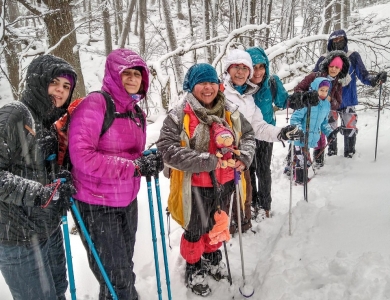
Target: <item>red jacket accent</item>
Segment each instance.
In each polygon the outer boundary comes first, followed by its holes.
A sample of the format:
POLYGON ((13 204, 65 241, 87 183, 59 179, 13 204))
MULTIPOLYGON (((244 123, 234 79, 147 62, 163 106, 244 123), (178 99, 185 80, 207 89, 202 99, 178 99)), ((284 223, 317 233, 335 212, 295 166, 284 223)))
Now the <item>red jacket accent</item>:
POLYGON ((59 145, 57 161, 58 165, 62 166, 65 155, 68 148, 68 136, 69 118, 73 111, 77 106, 84 98, 79 98, 75 100, 68 106, 67 113, 66 113, 58 120, 54 123, 54 126, 57 133, 59 145))
MULTIPOLYGON (((213 187, 212 181, 210 176, 208 172, 202 172, 198 173, 194 173, 192 176, 192 181, 191 185, 201 187, 213 187)), ((234 170, 229 167, 224 169, 220 168, 215 170, 216 177, 219 184, 223 184, 232 180, 234 180, 234 170)), ((189 128, 190 138, 192 138, 194 133, 195 129, 200 122, 192 110, 188 103, 184 109, 184 112, 190 116, 190 121, 189 128)), ((208 152, 215 155, 217 148, 216 144, 214 140, 214 134, 212 133, 210 127, 210 139, 208 152)))

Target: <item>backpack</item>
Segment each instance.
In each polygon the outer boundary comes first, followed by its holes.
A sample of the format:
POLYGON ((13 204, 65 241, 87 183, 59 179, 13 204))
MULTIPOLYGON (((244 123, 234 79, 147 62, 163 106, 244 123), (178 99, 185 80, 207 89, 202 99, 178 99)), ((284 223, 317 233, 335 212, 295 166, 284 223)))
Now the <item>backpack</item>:
POLYGON ((275 78, 272 74, 269 78, 269 85, 271 92, 272 98, 272 102, 274 102, 277 94, 277 86, 275 78))
MULTIPOLYGON (((145 118, 141 108, 137 105, 135 105, 135 113, 130 111, 123 113, 116 112, 115 104, 110 94, 104 91, 94 91, 90 93, 99 93, 103 95, 106 102, 106 109, 102 126, 100 137, 104 135, 114 121, 115 118, 129 118, 136 123, 138 127, 142 127, 142 130, 145 130, 145 118), (139 121, 136 120, 137 117, 139 121)), ((80 104, 85 97, 74 100, 69 106, 67 111, 63 116, 54 123, 54 128, 57 133, 59 145, 58 153, 58 157, 57 161, 59 165, 63 165, 66 152, 68 148, 68 132, 70 119, 71 115, 76 107, 80 104)))

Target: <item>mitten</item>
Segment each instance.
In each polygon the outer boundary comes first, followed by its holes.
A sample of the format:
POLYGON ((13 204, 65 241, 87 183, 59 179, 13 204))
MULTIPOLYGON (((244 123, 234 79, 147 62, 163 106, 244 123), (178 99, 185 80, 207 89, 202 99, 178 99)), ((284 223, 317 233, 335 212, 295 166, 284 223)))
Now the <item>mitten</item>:
POLYGON ((144 156, 143 156, 133 161, 135 168, 134 176, 138 177, 141 176, 147 176, 145 177, 156 176, 156 175, 163 170, 164 166, 161 153, 157 152, 155 155, 154 153, 144 156))
POLYGON ((57 154, 58 150, 58 143, 57 136, 55 132, 44 128, 40 133, 37 139, 37 143, 39 146, 43 155, 43 158, 46 159, 52 154, 57 154))
POLYGON ((309 104, 312 106, 317 106, 320 100, 319 97, 318 93, 316 90, 312 90, 303 93, 303 102, 305 106, 308 106, 309 104))
POLYGON ((210 243, 211 245, 219 243, 219 242, 228 241, 230 240, 230 234, 228 229, 229 223, 229 218, 227 214, 222 210, 214 212, 214 216, 215 224, 212 229, 209 233, 210 243))
POLYGON ((296 92, 288 97, 288 107, 295 110, 301 109, 305 106, 302 100, 302 97, 303 93, 301 92, 296 92))
POLYGON ((385 71, 381 71, 383 72, 380 72, 375 76, 371 78, 371 86, 375 87, 376 86, 379 84, 384 83, 387 81, 387 72, 385 71))
POLYGON ((304 135, 302 130, 301 130, 295 125, 289 125, 281 129, 280 133, 278 134, 278 138, 279 140, 283 139, 284 140, 294 140, 299 139, 304 135))
POLYGON ((338 127, 330 133, 327 138, 329 140, 335 140, 337 137, 338 132, 340 131, 340 127, 338 127))

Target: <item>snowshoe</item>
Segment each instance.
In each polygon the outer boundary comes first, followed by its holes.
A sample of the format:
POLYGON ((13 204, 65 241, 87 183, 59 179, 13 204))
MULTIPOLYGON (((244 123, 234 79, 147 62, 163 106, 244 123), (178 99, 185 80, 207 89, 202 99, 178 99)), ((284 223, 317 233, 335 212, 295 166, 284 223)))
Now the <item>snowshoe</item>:
POLYGON ((206 270, 203 268, 198 269, 196 268, 201 266, 201 261, 197 262, 199 263, 193 264, 187 264, 185 275, 185 282, 187 287, 190 288, 193 293, 200 296, 204 297, 211 293, 211 290, 209 286, 207 281, 206 270))
POLYGON ((217 250, 217 251, 210 253, 203 253, 203 257, 204 259, 202 261, 203 265, 202 267, 207 270, 207 274, 211 276, 214 280, 219 281, 223 279, 229 280, 228 279, 228 271, 226 265, 222 260, 222 254, 221 250, 217 250))

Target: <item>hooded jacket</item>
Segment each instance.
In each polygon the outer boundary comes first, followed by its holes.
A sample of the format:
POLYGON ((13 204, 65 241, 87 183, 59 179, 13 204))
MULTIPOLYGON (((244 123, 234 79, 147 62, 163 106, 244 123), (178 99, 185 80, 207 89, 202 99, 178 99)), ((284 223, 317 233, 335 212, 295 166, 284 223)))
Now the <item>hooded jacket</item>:
MULTIPOLYGON (((320 98, 319 105, 311 107, 309 130, 308 145, 309 148, 313 148, 317 146, 318 141, 322 132, 327 136, 332 132, 332 128, 330 126, 328 122, 328 115, 330 111, 330 104, 328 100, 321 100, 320 98)), ((292 125, 296 125, 305 133, 306 131, 307 107, 294 111, 291 117, 290 124, 292 125)), ((312 90, 318 90, 319 84, 323 81, 328 79, 324 77, 318 77, 312 82, 310 86, 312 90)), ((294 145, 300 146, 304 146, 304 141, 296 141, 294 145)))
POLYGON ((276 85, 276 95, 274 100, 271 91, 270 80, 269 61, 267 56, 265 52, 262 48, 258 47, 253 47, 246 50, 250 55, 252 60, 253 66, 260 64, 265 64, 265 74, 263 80, 259 85, 260 88, 253 96, 256 106, 259 107, 263 115, 264 120, 269 124, 276 125, 276 118, 274 117, 273 104, 281 109, 285 109, 287 106, 287 102, 288 94, 278 76, 276 75, 271 75, 274 77, 276 85))
POLYGON ((48 93, 48 88, 51 81, 62 74, 71 75, 76 83, 77 75, 73 69, 66 61, 51 55, 43 55, 33 60, 27 69, 25 87, 20 100, 7 104, 0 109, 0 243, 14 245, 29 244, 34 240, 42 241, 48 238, 59 226, 62 212, 53 202, 46 208, 34 207, 34 202, 44 185, 51 183, 50 171, 50 164, 46 160, 45 150, 42 146, 42 140, 50 140, 50 146, 46 142, 45 147, 55 150, 58 146, 55 137, 55 133, 50 131, 51 124, 57 116, 63 114, 69 104, 74 88, 74 83, 71 89, 69 97, 64 105, 60 108, 56 108, 48 93))
MULTIPOLYGON (((363 84, 367 85, 371 85, 371 81, 373 77, 369 75, 359 53, 354 50, 348 57, 350 61, 349 73, 351 80, 348 85, 342 87, 342 102, 339 108, 341 110, 348 106, 354 106, 358 104, 357 90, 356 83, 358 78, 363 84)), ((343 52, 348 53, 348 39, 346 34, 344 30, 336 30, 329 36, 327 48, 328 52, 333 51, 333 39, 336 37, 343 36, 345 40, 345 44, 343 52)), ((312 72, 316 72, 320 70, 320 66, 322 62, 327 56, 327 54, 323 54, 318 60, 312 72)))
MULTIPOLYGON (((77 200, 94 205, 103 205, 113 207, 126 207, 136 198, 140 185, 141 177, 134 177, 135 167, 133 161, 141 156, 145 148, 146 136, 146 128, 135 121, 128 118, 116 118, 106 132, 101 137, 100 135, 106 109, 106 102, 103 95, 99 93, 91 93, 79 104, 72 114, 69 131, 69 153, 73 165, 72 174, 77 192, 74 196, 77 200)), ((138 100, 127 93, 122 83, 121 74, 125 69, 136 67, 142 67, 142 99, 146 95, 149 85, 149 72, 146 64, 135 52, 125 49, 118 49, 111 52, 107 57, 102 89, 111 95, 118 113, 135 112, 138 100)))
POLYGON ((310 84, 318 77, 328 77, 328 70, 330 62, 336 57, 338 56, 342 59, 343 63, 342 68, 340 72, 332 82, 332 87, 330 92, 331 102, 331 110, 336 110, 340 108, 342 101, 342 95, 343 91, 342 86, 340 79, 344 78, 348 75, 348 71, 350 63, 344 51, 332 51, 325 57, 320 65, 320 68, 318 72, 314 72, 308 75, 294 88, 294 92, 304 92, 310 90, 310 84))

